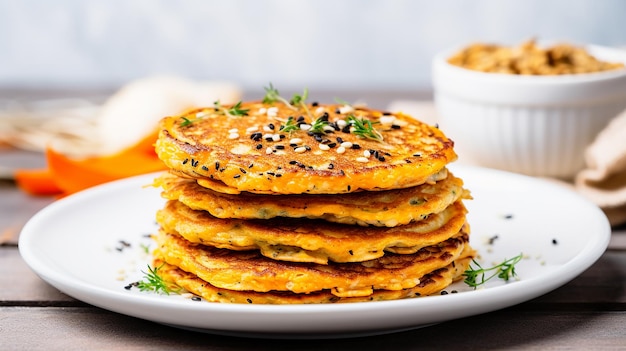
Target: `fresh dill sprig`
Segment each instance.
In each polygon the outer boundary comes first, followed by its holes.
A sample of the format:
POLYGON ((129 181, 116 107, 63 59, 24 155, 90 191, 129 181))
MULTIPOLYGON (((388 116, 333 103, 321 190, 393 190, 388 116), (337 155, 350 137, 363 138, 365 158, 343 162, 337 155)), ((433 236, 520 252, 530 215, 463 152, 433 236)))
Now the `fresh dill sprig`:
POLYGON ((348 116, 347 121, 353 128, 351 128, 351 133, 363 138, 370 139, 378 141, 383 141, 383 137, 381 133, 373 127, 373 123, 368 119, 360 119, 352 114, 348 116))
POLYGON ((151 291, 156 293, 160 293, 164 294, 169 295, 172 291, 164 281, 158 273, 159 269, 163 266, 157 267, 152 267, 148 264, 148 272, 141 271, 144 275, 144 279, 136 283, 136 287, 141 291, 151 291))
POLYGON ((471 287, 475 288, 485 283, 489 280, 496 276, 501 279, 506 281, 516 276, 515 265, 523 258, 523 254, 521 252, 520 254, 510 259, 506 259, 501 263, 492 267, 487 268, 483 268, 479 263, 474 260, 471 262, 476 266, 474 267, 470 266, 463 274, 465 278, 464 282, 471 287), (496 271, 489 276, 485 277, 486 272, 496 271))
POLYGON ((300 128, 293 116, 290 116, 285 123, 279 127, 279 131, 282 132, 289 133, 300 130, 300 128))
POLYGON ((222 106, 219 100, 218 100, 214 102, 214 106, 217 112, 221 112, 230 117, 240 117, 247 116, 249 111, 249 109, 241 109, 242 101, 237 102, 236 104, 229 108, 222 106))
POLYGON ((311 127, 308 132, 317 133, 326 133, 325 127, 330 125, 330 124, 328 120, 328 116, 327 115, 318 118, 311 123, 311 127))
POLYGON ((309 110, 306 104, 306 101, 308 97, 308 90, 306 87, 303 92, 303 94, 294 94, 290 102, 293 106, 299 107, 305 110, 306 114, 308 115, 311 120, 313 120, 313 116, 309 110))

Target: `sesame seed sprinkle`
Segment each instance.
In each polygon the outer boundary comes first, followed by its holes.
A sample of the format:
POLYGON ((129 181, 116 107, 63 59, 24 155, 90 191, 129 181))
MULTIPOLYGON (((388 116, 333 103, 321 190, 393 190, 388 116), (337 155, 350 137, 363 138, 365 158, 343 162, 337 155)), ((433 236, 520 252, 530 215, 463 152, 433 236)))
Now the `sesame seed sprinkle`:
POLYGON ((360 157, 356 158, 357 163, 358 162, 365 163, 369 162, 369 159, 365 157, 360 157))
POLYGON ((341 154, 345 153, 346 149, 344 146, 341 146, 337 148, 336 152, 340 154, 341 154))
POLYGON ((296 148, 295 147, 294 152, 299 153, 303 153, 308 150, 307 149, 307 148, 303 146, 301 146, 296 148))
POLYGON ((328 150, 331 148, 327 145, 325 144, 321 144, 320 142, 319 147, 322 150, 328 150))

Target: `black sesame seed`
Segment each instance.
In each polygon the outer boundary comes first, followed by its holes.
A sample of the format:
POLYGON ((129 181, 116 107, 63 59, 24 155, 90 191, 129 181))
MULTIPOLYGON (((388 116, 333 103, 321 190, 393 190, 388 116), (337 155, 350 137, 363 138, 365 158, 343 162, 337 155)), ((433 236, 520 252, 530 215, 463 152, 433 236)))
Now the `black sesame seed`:
POLYGON ((333 143, 326 144, 331 148, 334 148, 337 144, 333 142, 333 143))
POLYGON ((347 187, 347 191, 351 191, 351 187, 349 184, 347 187))
POLYGON ((261 144, 257 144, 256 147, 257 150, 262 148, 264 146, 261 144))
POLYGON ((194 296, 190 299, 193 301, 201 301, 201 298, 197 296, 194 296))
POLYGON ((446 295, 449 293, 447 291, 443 290, 443 292, 442 290, 440 294, 442 295, 446 295))
POLYGON ((349 124, 345 126, 340 130, 344 133, 350 133, 350 131, 351 125, 349 124))
POLYGON ((552 244, 557 245, 558 243, 556 239, 552 239, 552 244))
POLYGON ((283 175, 281 174, 276 174, 276 177, 280 177, 283 175))
POLYGON ((187 162, 190 160, 186 158, 182 163, 183 165, 187 163, 187 162))
POLYGON ((129 284, 125 286, 124 285, 124 289, 129 290, 133 287, 131 286, 133 285, 129 284))
POLYGON ((273 141, 273 137, 266 137, 265 140, 268 141, 273 141))
POLYGON ((298 161, 292 160, 288 162, 290 163, 288 164, 294 165, 298 163, 298 161))
POLYGON ((299 116, 296 121, 299 123, 304 122, 305 120, 304 116, 299 116))
POLYGON ((240 178, 241 175, 240 174, 236 174, 233 178, 238 179, 236 178, 240 178))
POLYGON ((336 109, 335 112, 336 114, 340 114, 340 110, 338 109, 336 109))
POLYGON ((248 167, 248 168, 252 168, 254 165, 252 162, 248 167))
POLYGON ((202 168, 203 171, 208 171, 209 170, 207 166, 203 165, 202 168))
POLYGON ((244 174, 246 174, 247 173, 245 169, 241 168, 240 167, 240 171, 244 174))
POLYGON ((283 145, 276 145, 275 148, 281 150, 285 149, 285 146, 283 145))
POLYGON ((338 137, 337 136, 336 141, 341 144, 342 143, 345 141, 340 137, 338 137))
POLYGON ((361 149, 361 146, 358 144, 352 144, 351 149, 361 149))
POLYGON ((349 250, 349 254, 352 255, 353 255, 353 250, 349 250))
POLYGON ((391 128, 394 129, 401 129, 401 126, 400 125, 396 125, 395 124, 391 125, 391 128))
POLYGON ((268 174, 272 176, 275 176, 275 173, 273 172, 266 172, 266 174, 268 174))
POLYGON ((385 157, 384 156, 380 156, 377 158, 380 162, 384 162, 385 161, 385 157))
POLYGON ((279 137, 280 139, 284 139, 286 136, 284 134, 280 134, 279 137))
POLYGON ((311 147, 307 145, 304 146, 307 151, 310 151, 311 149, 311 147))
POLYGON ((320 135, 316 134, 315 136, 314 134, 314 139, 318 142, 322 142, 323 138, 320 135))
POLYGON ((215 169, 218 170, 219 170, 220 166, 220 164, 221 163, 217 162, 215 164, 215 169))
POLYGON ((252 300, 249 298, 248 298, 245 300, 249 303, 252 303, 252 300))
POLYGON ((316 107, 320 104, 319 103, 315 101, 311 103, 312 107, 316 107))
POLYGON ((383 112, 383 115, 388 116, 393 114, 390 112, 383 112))
POLYGON ((334 164, 330 163, 328 166, 328 169, 334 169, 334 164))
POLYGON ((268 127, 272 130, 275 130, 275 125, 271 123, 269 125, 268 123, 268 127))

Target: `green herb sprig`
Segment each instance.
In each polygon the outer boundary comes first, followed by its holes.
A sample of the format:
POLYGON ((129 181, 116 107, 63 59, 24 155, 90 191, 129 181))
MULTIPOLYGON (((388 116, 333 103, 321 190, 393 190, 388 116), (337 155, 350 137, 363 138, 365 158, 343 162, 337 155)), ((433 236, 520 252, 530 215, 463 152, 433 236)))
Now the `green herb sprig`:
POLYGON ((363 138, 379 141, 383 141, 383 137, 381 133, 373 127, 374 122, 373 124, 370 120, 361 118, 360 119, 355 116, 351 114, 347 117, 347 121, 353 128, 350 132, 363 138))
POLYGON ((144 275, 144 279, 136 283, 136 287, 141 291, 151 291, 156 293, 160 293, 168 295, 173 291, 163 280, 161 276, 157 273, 162 266, 158 267, 152 267, 148 264, 148 272, 141 271, 144 275))
POLYGON ((278 90, 270 82, 269 87, 264 87, 266 93, 262 101, 265 104, 272 104, 279 101, 286 105, 289 108, 297 112, 300 108, 304 109, 309 118, 314 119, 306 104, 306 101, 308 97, 308 89, 305 88, 302 94, 294 94, 289 101, 284 98, 280 95, 278 90))
POLYGON ((280 95, 279 91, 274 87, 272 83, 271 84, 270 82, 269 87, 264 87, 266 93, 262 101, 262 103, 267 104, 273 104, 277 102, 281 102, 286 105, 290 108, 294 110, 298 109, 292 105, 289 101, 282 97, 280 95))
POLYGON ((280 132, 289 133, 300 130, 300 128, 293 116, 290 116, 285 123, 280 126, 279 129, 280 132))
POLYGON ((311 127, 308 132, 317 133, 328 133, 326 132, 325 127, 330 125, 330 124, 327 117, 322 116, 316 119, 311 123, 311 127))
POLYGON ((497 277, 505 281, 509 281, 512 277, 516 277, 515 266, 523 257, 522 252, 520 254, 510 259, 506 259, 501 263, 489 268, 484 268, 477 262, 473 260, 468 269, 462 274, 465 278, 464 283, 471 287, 476 288, 485 283, 494 277, 497 277), (488 276, 485 275, 489 272, 494 272, 488 276), (472 268, 472 264, 476 266, 472 268))
POLYGON ((214 104, 216 111, 223 113, 230 117, 240 117, 247 116, 249 112, 249 109, 241 109, 242 101, 237 102, 236 104, 229 108, 222 106, 219 100, 215 101, 214 104))

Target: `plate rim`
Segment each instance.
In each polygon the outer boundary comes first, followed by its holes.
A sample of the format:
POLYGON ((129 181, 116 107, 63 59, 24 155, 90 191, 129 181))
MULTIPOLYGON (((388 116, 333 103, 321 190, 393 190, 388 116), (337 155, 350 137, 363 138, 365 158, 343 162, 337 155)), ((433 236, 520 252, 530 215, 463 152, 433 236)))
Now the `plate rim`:
MULTIPOLYGON (((182 328, 197 329, 198 323, 182 323, 176 318, 156 318, 138 313, 129 313, 110 304, 133 304, 143 307, 158 307, 165 311, 186 311, 192 313, 211 313, 221 315, 233 313, 257 316, 271 316, 292 319, 303 313, 323 319, 336 314, 362 313, 364 309, 370 313, 379 313, 383 311, 394 311, 400 313, 404 310, 418 307, 428 310, 434 299, 445 299, 446 305, 453 306, 476 303, 488 299, 492 301, 492 305, 473 310, 474 312, 451 318, 444 316, 440 318, 431 318, 432 323, 436 323, 493 311, 527 301, 560 287, 576 277, 596 262, 605 251, 610 240, 611 230, 608 220, 602 211, 594 204, 577 193, 564 187, 560 190, 576 197, 591 210, 590 217, 595 217, 599 221, 597 232, 587 240, 581 250, 572 258, 546 274, 487 289, 480 289, 466 293, 388 301, 335 304, 289 305, 250 305, 188 302, 174 299, 163 300, 161 296, 126 294, 124 290, 116 291, 80 280, 75 281, 46 266, 44 261, 36 256, 32 246, 37 236, 35 230, 39 222, 63 206, 105 193, 143 183, 162 172, 155 172, 114 181, 91 188, 58 200, 39 211, 25 224, 19 237, 18 246, 20 254, 29 267, 46 282, 70 296, 98 307, 124 314, 182 328), (549 289, 538 287, 537 281, 549 285, 549 289), (518 293, 526 288, 526 294, 518 293), (96 299, 103 298, 106 304, 96 299), (84 294, 88 294, 90 298, 86 299, 84 294)), ((558 186, 546 180, 493 169, 466 165, 450 165, 450 169, 455 173, 470 172, 485 172, 495 176, 537 182, 556 189, 558 186)), ((278 335, 292 337, 304 334, 297 328, 288 332, 274 333, 270 330, 255 331, 250 328, 232 329, 222 329, 222 333, 250 335, 257 333, 271 337, 278 335)), ((367 330, 356 330, 348 328, 337 333, 305 333, 309 336, 322 337, 341 335, 347 336, 364 333, 368 335, 379 332, 381 328, 374 328, 367 330)), ((221 330, 209 330, 203 326, 199 328, 208 332, 219 333, 221 330)), ((406 327, 410 329, 424 326, 422 323, 406 327)), ((402 329, 392 326, 393 330, 402 329)))

